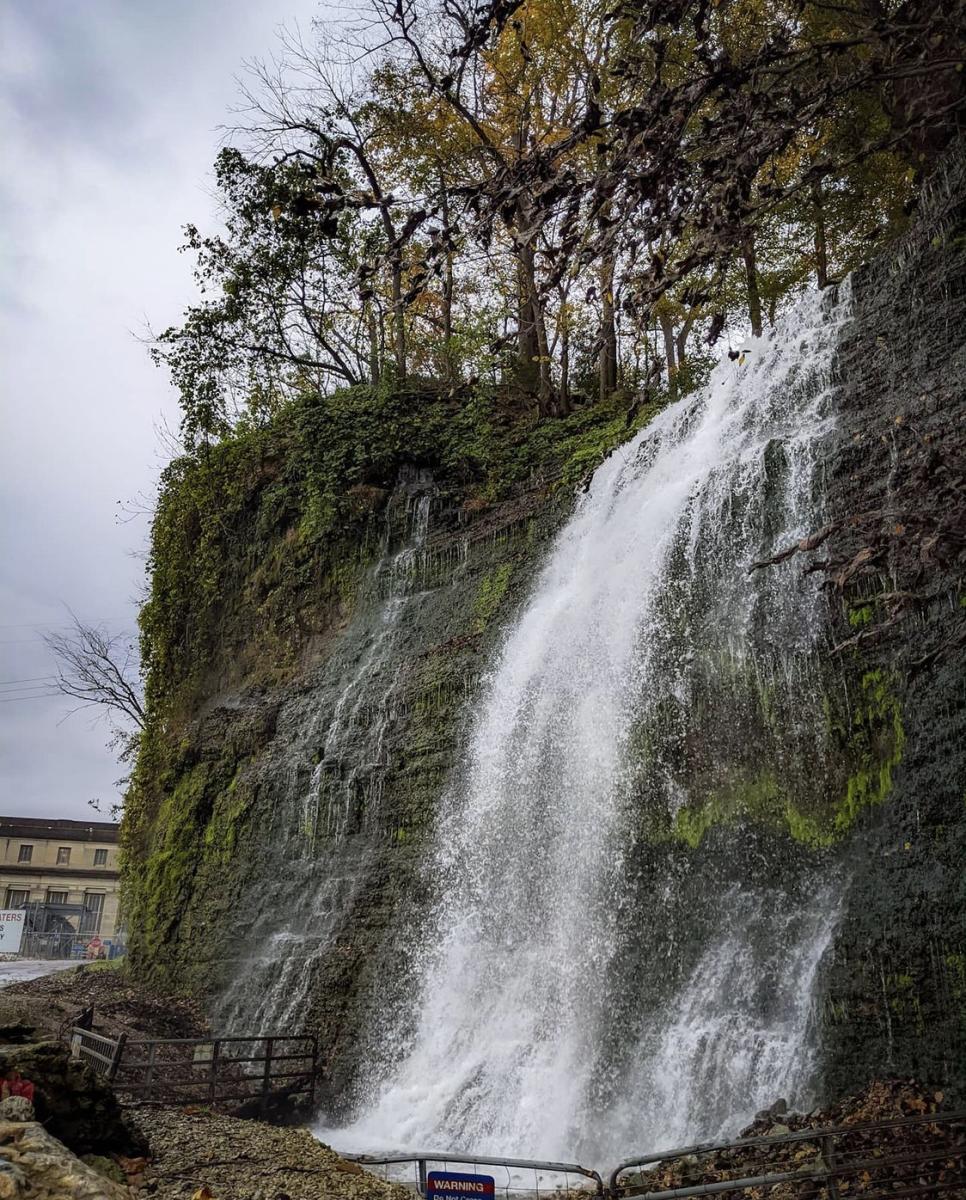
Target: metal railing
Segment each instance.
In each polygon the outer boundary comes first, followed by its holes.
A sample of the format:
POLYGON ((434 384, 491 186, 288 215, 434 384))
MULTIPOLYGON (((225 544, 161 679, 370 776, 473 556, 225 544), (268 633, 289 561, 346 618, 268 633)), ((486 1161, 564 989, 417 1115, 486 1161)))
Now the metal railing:
MULTIPOLYGON (((481 1156, 470 1152, 415 1152, 408 1154, 342 1154, 343 1158, 365 1167, 382 1165, 389 1166, 411 1163, 416 1169, 415 1181, 421 1195, 425 1195, 427 1190, 428 1168, 429 1164, 506 1168, 507 1182, 498 1189, 508 1195, 520 1191, 540 1195, 539 1179, 533 1188, 516 1186, 510 1175, 511 1170, 555 1173, 565 1177, 573 1175, 593 1181, 596 1195, 603 1197, 604 1188, 602 1177, 597 1171, 575 1164, 541 1160, 481 1156)), ((545 1190, 555 1192, 561 1190, 556 1186, 545 1190)))
MULTIPOLYGON (((569 1191, 569 1175, 592 1182, 598 1198, 612 1200, 689 1200, 696 1197, 759 1197, 780 1186, 782 1200, 846 1200, 853 1196, 876 1200, 922 1197, 966 1197, 966 1112, 939 1113, 844 1126, 822 1127, 729 1142, 710 1142, 628 1158, 612 1170, 606 1190, 599 1172, 574 1163, 480 1155, 470 1151, 342 1155, 363 1167, 413 1165, 417 1191, 426 1195, 430 1164, 506 1169, 506 1181, 498 1186, 507 1197, 514 1193, 541 1194, 541 1172, 565 1177, 543 1191, 569 1191), (534 1172, 534 1187, 520 1179, 519 1172, 534 1172)), ((264 1113, 270 1103, 302 1097, 308 1105, 314 1104, 319 1049, 315 1036, 269 1035, 207 1039, 131 1039, 122 1034, 114 1038, 75 1025, 70 1031, 72 1053, 110 1081, 122 1100, 162 1104, 241 1102, 264 1113)))
POLYGON ((633 1196, 640 1200, 686 1200, 691 1197, 761 1195, 760 1189, 786 1184, 798 1188, 782 1191, 781 1196, 811 1198, 823 1195, 829 1200, 843 1200, 857 1194, 865 1200, 904 1197, 966 1196, 966 1112, 935 1114, 847 1126, 827 1127, 727 1143, 708 1143, 631 1158, 618 1165, 610 1175, 608 1193, 612 1200, 633 1196), (715 1180, 648 1187, 643 1168, 666 1167, 680 1162, 684 1174, 714 1174, 715 1180), (882 1135, 892 1131, 916 1133, 920 1127, 927 1138, 921 1145, 908 1146, 890 1153, 882 1135), (781 1161, 785 1150, 814 1148, 812 1161, 781 1161), (633 1183, 623 1177, 637 1167, 639 1178, 633 1183), (761 1156, 760 1165, 750 1168, 748 1160, 761 1156), (737 1155, 741 1162, 727 1162, 737 1155), (815 1184, 825 1185, 821 1194, 815 1184))
POLYGON ((72 1056, 88 1064, 95 1072, 113 1082, 116 1076, 126 1043, 126 1035, 122 1034, 115 1038, 95 1033, 89 1029, 74 1025, 70 1031, 70 1043, 72 1056))
POLYGON ((110 1080, 121 1101, 165 1105, 238 1103, 255 1105, 263 1113, 272 1102, 300 1099, 311 1107, 315 1101, 318 1055, 318 1040, 312 1035, 263 1035, 242 1037, 178 1039, 133 1039, 122 1035, 112 1038, 76 1027, 70 1030, 71 1052, 110 1080))

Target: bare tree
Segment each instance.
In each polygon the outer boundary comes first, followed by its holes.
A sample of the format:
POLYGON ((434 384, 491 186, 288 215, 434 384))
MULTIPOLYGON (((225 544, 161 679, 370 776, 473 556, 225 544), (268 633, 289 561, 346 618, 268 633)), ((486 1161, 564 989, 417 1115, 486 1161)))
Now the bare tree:
POLYGON ((109 716, 118 733, 129 737, 131 728, 138 732, 145 727, 146 719, 142 692, 138 675, 136 650, 129 637, 123 634, 110 634, 103 626, 87 625, 71 612, 71 627, 68 633, 48 633, 43 639, 59 661, 54 688, 63 694, 79 702, 79 708, 98 706, 109 716))

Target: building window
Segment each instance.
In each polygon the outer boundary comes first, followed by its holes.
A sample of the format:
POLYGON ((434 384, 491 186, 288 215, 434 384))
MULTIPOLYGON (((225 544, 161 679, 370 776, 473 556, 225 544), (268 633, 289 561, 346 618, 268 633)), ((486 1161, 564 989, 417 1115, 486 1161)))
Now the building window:
POLYGON ((81 918, 80 931, 81 935, 92 935, 98 933, 100 929, 104 898, 104 894, 88 892, 84 894, 84 911, 81 918))
POLYGON ((15 909, 23 907, 28 903, 29 897, 29 890, 7 888, 6 893, 5 908, 10 909, 15 909))
POLYGON ((25 863, 30 863, 32 858, 33 844, 21 844, 19 848, 18 858, 18 862, 25 863))
POLYGON ((47 903, 53 905, 62 905, 67 903, 67 891, 48 890, 47 897, 47 903))
POLYGON ((70 860, 71 848, 69 847, 59 847, 57 853, 56 865, 60 866, 65 865, 69 865, 70 860))
POLYGON ((106 866, 108 851, 105 849, 95 849, 94 854, 94 866, 106 866))

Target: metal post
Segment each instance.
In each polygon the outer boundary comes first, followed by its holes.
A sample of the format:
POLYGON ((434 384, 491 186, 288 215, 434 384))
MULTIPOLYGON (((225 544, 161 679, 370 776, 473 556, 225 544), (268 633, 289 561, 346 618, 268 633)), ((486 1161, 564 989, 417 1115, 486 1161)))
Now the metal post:
POLYGON ((149 1045, 148 1063, 147 1064, 144 1088, 144 1097, 146 1101, 151 1101, 153 1090, 154 1068, 156 1057, 157 1043, 153 1040, 149 1045))
POLYGON ((834 1169, 834 1136, 830 1135, 822 1139, 822 1149, 823 1157, 829 1172, 827 1183, 828 1200, 840 1200, 840 1194, 836 1179, 832 1173, 834 1169))
POLYGON ((113 1082, 119 1069, 122 1055, 127 1038, 127 1034, 122 1032, 117 1039, 107 1074, 107 1080, 113 1082))
POLYGON ((318 1039, 317 1035, 313 1035, 311 1041, 312 1052, 311 1055, 311 1068, 309 1090, 309 1104, 310 1108, 314 1108, 316 1093, 316 1075, 318 1068, 318 1039))
POLYGON ((428 1187, 427 1172, 427 1160, 423 1159, 418 1159, 418 1188, 421 1195, 426 1196, 428 1187))
POLYGON ((214 1106, 217 1096, 217 1076, 218 1070, 220 1041, 216 1039, 213 1043, 211 1059, 209 1065, 209 1105, 214 1106))
POLYGON ((267 1103, 271 1082, 271 1064, 274 1045, 274 1038, 267 1038, 265 1041, 265 1060, 260 1108, 261 1114, 264 1117, 267 1107, 267 1103))

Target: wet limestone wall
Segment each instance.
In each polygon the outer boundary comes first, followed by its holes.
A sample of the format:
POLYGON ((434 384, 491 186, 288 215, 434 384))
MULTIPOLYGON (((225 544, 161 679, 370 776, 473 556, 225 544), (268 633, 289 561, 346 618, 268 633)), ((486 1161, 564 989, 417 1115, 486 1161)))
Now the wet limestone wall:
MULTIPOLYGON (((211 998, 216 1023, 236 1029, 271 1026, 318 1031, 325 1056, 328 1099, 336 1111, 366 1057, 379 1052, 380 1021, 407 992, 401 964, 420 917, 421 873, 443 792, 488 663, 571 504, 572 489, 537 479, 496 503, 469 505, 441 462, 435 471, 399 471, 357 498, 373 508, 336 565, 298 579, 293 592, 260 594, 250 582, 263 570, 249 522, 225 552, 249 565, 237 597, 244 623, 219 598, 212 610, 209 641, 222 642, 222 665, 200 682, 193 708, 158 724, 142 751, 125 838, 134 970, 211 998), (285 643, 265 636, 273 605, 310 629, 285 643), (265 660, 278 670, 232 672, 232 663, 265 660)), ((908 242, 858 274, 854 282, 855 322, 839 354, 840 410, 827 461, 828 508, 837 530, 812 557, 849 563, 869 546, 874 553, 840 586, 829 586, 829 646, 858 639, 829 658, 830 712, 843 726, 835 746, 861 728, 863 742, 851 748, 843 826, 832 845, 810 843, 807 832, 757 826, 753 795, 746 814, 640 845, 642 889, 668 869, 699 872, 714 838, 732 839, 750 861, 792 862, 847 875, 847 895, 818 1007, 825 1096, 833 1097, 883 1073, 914 1074, 945 1088, 961 1086, 966 1062, 966 677, 961 636, 964 587, 945 540, 929 543, 940 514, 953 512, 966 417, 966 228, 963 162, 954 158, 936 182, 908 242), (888 596, 917 593, 894 612, 888 596)), ((293 543, 281 524, 272 551, 282 562, 293 543)), ((189 604, 174 624, 187 635, 199 615, 189 604)), ((277 460, 265 455, 258 469, 272 487, 277 460)))
POLYGON ((902 749, 884 802, 863 809, 852 831, 842 866, 851 882, 829 969, 821 1015, 827 1093, 836 1095, 876 1075, 911 1075, 961 1093, 966 1082, 966 645, 964 634, 963 542, 966 520, 966 154, 954 153, 930 184, 913 231, 902 246, 858 272, 853 282, 856 321, 838 359, 842 388, 837 434, 827 473, 831 515, 843 525, 817 555, 848 566, 868 552, 873 557, 833 594, 834 641, 854 643, 835 657, 853 677, 875 678, 894 695, 902 749))
POLYGON ((385 506, 371 521, 369 551, 357 567, 351 600, 318 597, 332 608, 325 635, 309 645, 292 677, 280 686, 223 687, 171 738, 162 767, 151 766, 146 785, 155 813, 140 836, 144 849, 129 861, 128 886, 139 912, 132 957, 136 971, 210 998, 215 1025, 238 1032, 258 1028, 317 1031, 326 1058, 326 1087, 333 1097, 343 1094, 358 1065, 358 1041, 374 1006, 383 1011, 406 985, 398 970, 398 944, 409 936, 399 914, 419 908, 419 873, 446 779, 482 673, 508 616, 519 603, 551 537, 570 506, 571 489, 555 490, 543 482, 517 489, 513 498, 473 512, 439 487, 429 471, 403 471, 385 506), (302 937, 290 954, 279 953, 279 938, 294 932, 302 937))

